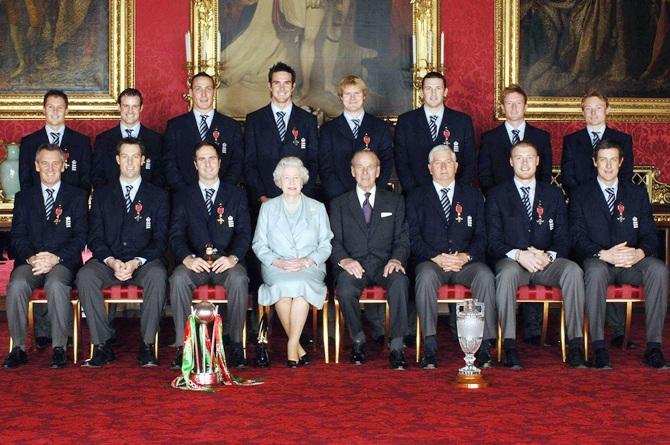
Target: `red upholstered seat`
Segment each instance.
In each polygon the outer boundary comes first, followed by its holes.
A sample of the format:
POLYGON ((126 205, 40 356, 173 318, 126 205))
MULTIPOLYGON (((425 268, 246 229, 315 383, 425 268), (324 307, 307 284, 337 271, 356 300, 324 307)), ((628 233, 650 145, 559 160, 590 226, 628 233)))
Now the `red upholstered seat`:
POLYGON ((380 286, 371 286, 365 288, 362 292, 359 301, 384 301, 387 297, 386 293, 386 289, 380 286))
MULTIPOLYGON (((30 297, 30 301, 37 302, 47 302, 47 296, 43 288, 37 288, 32 291, 32 293, 30 297)), ((76 289, 72 289, 71 294, 71 301, 76 301, 78 298, 78 293, 76 289)))
POLYGON ((470 299, 472 298, 472 294, 470 288, 459 284, 449 284, 441 286, 438 290, 438 302, 445 302, 449 300, 455 300, 459 301, 470 299))
POLYGON ((560 288, 541 285, 520 286, 517 291, 517 302, 531 302, 535 301, 542 302, 548 301, 553 302, 562 302, 562 293, 560 288))
POLYGON ((227 295, 226 290, 223 286, 217 285, 202 285, 195 288, 192 294, 192 300, 206 301, 215 300, 220 303, 227 303, 227 295))
POLYGON ((631 300, 644 301, 644 291, 641 287, 628 284, 619 284, 615 285, 609 285, 607 289, 607 302, 615 302, 619 300, 631 300))
POLYGON ((103 295, 105 300, 142 300, 143 296, 143 289, 135 285, 115 285, 103 290, 103 295))

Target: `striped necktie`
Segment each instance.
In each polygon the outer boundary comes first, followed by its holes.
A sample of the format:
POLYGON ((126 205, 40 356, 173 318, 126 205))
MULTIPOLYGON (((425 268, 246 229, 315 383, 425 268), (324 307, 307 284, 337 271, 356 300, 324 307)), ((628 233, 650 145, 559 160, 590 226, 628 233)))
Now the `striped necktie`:
POLYGON ((356 139, 359 131, 360 123, 360 119, 352 119, 354 126, 353 130, 352 130, 354 138, 356 139))
POLYGON ((609 187, 604 190, 608 193, 607 200, 607 205, 611 216, 613 214, 615 198, 615 189, 611 187, 609 187))
POLYGON ((516 129, 512 130, 513 137, 512 140, 512 145, 515 145, 519 143, 520 142, 520 138, 519 136, 520 130, 516 129))
POLYGON ((529 220, 532 219, 532 211, 529 194, 531 187, 527 186, 528 187, 521 187, 521 189, 523 193, 522 201, 527 213, 529 220))
POLYGON ((126 213, 129 213, 132 203, 132 201, 130 197, 130 193, 134 186, 130 185, 126 185, 125 204, 126 209, 126 213))
POLYGON ((52 144, 56 145, 60 145, 60 137, 59 133, 53 132, 51 132, 50 135, 52 138, 52 144))
POLYGON ((127 135, 126 137, 128 138, 132 138, 133 136, 133 130, 131 129, 125 129, 125 131, 127 135))
POLYGON ((451 202, 448 196, 448 194, 450 190, 450 188, 442 188, 441 191, 442 195, 440 201, 445 215, 447 220, 447 222, 449 222, 451 206, 451 202))
POLYGON ((432 115, 430 116, 429 127, 430 131, 432 140, 435 141, 437 137, 437 127, 436 123, 438 116, 436 115, 432 115))
POLYGON ((208 188, 206 189, 205 190, 206 198, 205 198, 207 210, 208 214, 211 215, 212 208, 213 206, 212 197, 214 193, 214 189, 208 188))
POLYGON ((45 210, 46 218, 47 222, 50 218, 51 214, 54 204, 54 200, 53 193, 54 195, 54 190, 50 188, 46 188, 47 195, 45 205, 45 210))
POLYGON ((284 121, 284 117, 286 113, 282 111, 278 111, 277 113, 276 111, 276 122, 278 130, 280 136, 280 140, 282 140, 283 142, 286 132, 286 125, 284 121))
POLYGON ((207 124, 207 116, 205 115, 200 115, 201 119, 201 120, 199 127, 199 131, 202 142, 206 140, 207 134, 209 128, 207 124))
POLYGON ((593 138, 592 141, 592 148, 595 148, 601 140, 598 132, 594 131, 592 131, 593 138))

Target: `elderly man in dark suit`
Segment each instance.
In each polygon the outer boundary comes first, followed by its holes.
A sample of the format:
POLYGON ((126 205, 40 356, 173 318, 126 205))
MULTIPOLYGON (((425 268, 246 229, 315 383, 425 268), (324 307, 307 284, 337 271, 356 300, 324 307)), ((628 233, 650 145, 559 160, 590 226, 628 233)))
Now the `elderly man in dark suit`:
POLYGON ((349 75, 342 79, 338 87, 338 95, 344 106, 344 112, 338 117, 324 124, 320 129, 319 142, 319 176, 329 201, 351 190, 357 184, 351 173, 350 166, 353 155, 360 150, 367 149, 373 151, 380 160, 380 173, 375 184, 383 188, 390 179, 393 169, 393 151, 392 140, 389 125, 380 119, 366 112, 364 108, 368 93, 368 88, 364 81, 357 76, 349 75))
POLYGON ((466 114, 444 106, 448 91, 446 78, 439 72, 429 72, 422 80, 421 96, 424 102, 423 106, 399 116, 395 132, 395 163, 398 177, 404 191, 409 192, 418 187, 431 184, 431 178, 425 167, 429 151, 438 144, 449 144, 456 156, 459 165, 457 179, 461 183, 470 185, 474 180, 476 167, 473 124, 471 118, 466 114))
POLYGON ((214 108, 215 83, 213 78, 205 72, 199 72, 191 80, 189 91, 192 101, 192 110, 170 120, 167 125, 164 142, 164 168, 165 180, 173 191, 178 191, 198 182, 196 173, 193 167, 193 148, 197 143, 205 141, 213 143, 220 152, 222 163, 219 176, 223 182, 235 185, 240 181, 242 176, 244 151, 240 124, 231 118, 217 112, 214 108))
MULTIPOLYGON (((470 287, 474 298, 485 304, 485 325, 482 345, 477 354, 477 366, 490 366, 490 346, 495 338, 495 299, 493 274, 484 261, 486 242, 484 199, 478 190, 455 180, 458 167, 457 157, 447 145, 438 145, 432 149, 426 157, 432 182, 413 191, 407 199, 407 213, 413 261, 417 264, 415 290, 416 304, 424 339, 424 353, 420 363, 421 367, 431 369, 437 367, 437 350, 436 331, 438 316, 437 296, 439 287, 445 284, 460 284, 470 287)), ((455 324, 455 309, 452 305, 450 313, 452 328, 455 324)))
POLYGON ((120 115, 120 122, 113 127, 97 135, 95 141, 93 156, 92 182, 94 187, 99 187, 110 184, 114 184, 118 181, 119 173, 119 166, 116 160, 116 148, 119 141, 126 137, 132 137, 142 140, 145 147, 145 160, 142 166, 142 179, 158 186, 163 186, 163 175, 161 162, 163 157, 162 136, 158 133, 143 125, 140 121, 141 113, 143 109, 143 97, 141 92, 134 88, 128 88, 120 93, 118 100, 120 115))
POLYGON ((597 171, 597 179, 576 189, 570 206, 571 234, 575 256, 583 263, 586 292, 586 304, 590 325, 590 333, 594 352, 593 367, 598 368, 611 368, 604 338, 605 303, 608 283, 626 283, 644 287, 647 340, 644 362, 652 368, 664 368, 668 366, 661 351, 662 332, 667 309, 668 289, 668 269, 662 261, 655 257, 658 245, 657 233, 648 196, 644 189, 621 179, 619 171, 625 161, 623 150, 619 142, 602 140, 594 150, 593 163, 597 171))
POLYGON ((308 170, 310 180, 303 186, 303 193, 311 197, 315 196, 315 183, 318 171, 318 150, 317 121, 315 116, 295 105, 292 101, 292 95, 295 88, 296 77, 295 70, 281 61, 270 68, 268 76, 268 88, 270 92, 271 103, 247 115, 245 127, 245 181, 250 193, 252 208, 259 209, 261 203, 280 195, 281 191, 275 184, 272 173, 280 159, 289 156, 294 156, 300 159, 308 170))
POLYGON ((496 285, 496 297, 499 321, 502 328, 506 367, 520 370, 521 364, 516 345, 516 294, 519 285, 538 284, 561 287, 568 330, 568 366, 581 368, 585 367, 582 330, 583 322, 584 290, 583 273, 577 264, 567 259, 570 249, 566 206, 562 192, 556 187, 536 180, 535 175, 539 160, 538 151, 532 143, 523 140, 512 148, 510 163, 514 170, 514 178, 492 189, 487 197, 486 210, 489 255, 495 261, 496 285))
POLYGON ((221 158, 219 151, 210 143, 205 142, 197 145, 194 152, 194 162, 199 182, 183 190, 174 197, 170 229, 170 245, 178 264, 170 279, 170 299, 175 326, 178 352, 172 367, 181 369, 184 324, 190 311, 193 289, 204 284, 221 285, 225 287, 228 299, 226 321, 226 328, 232 340, 231 351, 228 360, 229 365, 236 367, 246 367, 242 346, 242 331, 248 303, 248 288, 249 280, 244 266, 238 262, 245 257, 251 241, 251 227, 246 195, 239 187, 220 182, 218 174, 221 158))
POLYGON ((110 344, 113 332, 104 304, 102 290, 115 285, 136 285, 143 288, 143 300, 141 314, 141 343, 138 360, 142 367, 157 366, 157 361, 153 353, 154 341, 165 299, 167 272, 162 258, 167 245, 167 230, 169 214, 169 200, 166 192, 143 180, 141 176, 141 165, 144 158, 142 141, 134 138, 124 138, 119 142, 117 150, 117 161, 120 167, 120 177, 117 183, 97 189, 93 194, 88 245, 94 256, 78 272, 76 282, 82 306, 86 314, 92 342, 95 346, 92 358, 83 364, 89 367, 100 367, 116 358, 110 344))
POLYGON ((19 173, 21 189, 26 189, 33 185, 40 185, 40 178, 35 168, 36 153, 39 146, 49 143, 59 145, 64 153, 65 161, 62 177, 63 182, 89 191, 91 186, 90 174, 91 166, 91 150, 90 141, 88 137, 71 129, 64 124, 68 111, 68 96, 61 90, 48 90, 44 96, 43 107, 45 118, 45 127, 23 138, 21 142, 19 160, 19 173))
POLYGON ((40 176, 40 185, 23 190, 16 195, 11 232, 11 248, 16 258, 7 291, 6 306, 10 334, 15 345, 4 363, 5 368, 15 368, 27 362, 25 346, 28 301, 33 290, 43 286, 48 300, 48 313, 51 327, 52 349, 51 368, 62 368, 66 365, 65 352, 72 315, 70 307, 70 293, 74 275, 82 263, 81 254, 86 241, 87 223, 87 195, 85 191, 60 181, 65 162, 63 153, 57 144, 45 144, 38 147, 35 167, 40 176))
MULTIPOLYGON (((608 126, 606 122, 609 111, 609 99, 598 90, 591 90, 583 96, 581 106, 586 124, 585 128, 564 137, 561 167, 561 181, 564 189, 571 198, 577 188, 582 185, 593 181, 598 176, 592 160, 593 150, 601 140, 608 140, 616 142, 622 149, 623 161, 618 176, 621 181, 630 183, 632 179, 634 160, 632 137, 628 134, 616 130, 608 126)), ((608 304, 606 308, 606 316, 607 322, 613 329, 612 345, 620 347, 623 343, 624 325, 625 316, 622 305, 608 304)), ((636 347, 635 343, 629 342, 628 347, 636 347)))
POLYGON ((364 287, 372 285, 380 285, 386 288, 390 309, 390 365, 392 369, 407 369, 407 364, 403 350, 403 337, 407 329, 407 310, 409 281, 404 270, 410 252, 408 230, 405 218, 405 206, 401 196, 377 187, 375 183, 380 174, 380 159, 372 150, 363 150, 356 153, 351 160, 351 175, 357 180, 355 189, 333 200, 331 205, 330 220, 333 233, 331 261, 339 267, 335 281, 337 294, 353 343, 351 363, 362 364, 365 360, 365 336, 362 327, 359 297, 364 287))

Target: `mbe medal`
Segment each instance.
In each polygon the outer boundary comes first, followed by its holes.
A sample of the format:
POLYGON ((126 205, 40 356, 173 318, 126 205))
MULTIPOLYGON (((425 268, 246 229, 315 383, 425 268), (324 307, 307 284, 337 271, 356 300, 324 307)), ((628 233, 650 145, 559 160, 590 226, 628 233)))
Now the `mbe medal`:
POLYGON ((60 222, 60 217, 62 214, 62 207, 63 206, 59 205, 58 206, 54 211, 55 217, 54 222, 55 224, 59 224, 60 222))
POLYGON ((220 203, 217 209, 218 218, 217 219, 217 223, 219 224, 223 224, 224 220, 223 221, 224 208, 221 203, 220 203))
POLYGON ((218 143, 218 140, 220 133, 218 130, 219 129, 215 129, 212 134, 214 138, 214 142, 217 143, 218 143))
POLYGON ((64 168, 66 171, 69 167, 70 166, 69 161, 69 153, 64 147, 63 150, 63 155, 65 163, 64 164, 64 168))
POLYGON ((366 133, 364 136, 363 140, 365 144, 365 146, 364 150, 370 150, 369 145, 371 140, 370 136, 366 133))
POLYGON ((543 209, 541 201, 540 201, 538 206, 536 210, 538 217, 538 218, 536 221, 538 225, 539 225, 543 224, 544 220, 542 218, 544 210, 543 209))
POLYGON ((298 129, 294 127, 292 131, 293 138, 294 138, 293 143, 296 147, 297 146, 301 143, 300 142, 298 139, 299 133, 298 129))
POLYGON ((444 141, 444 145, 448 145, 448 140, 450 136, 450 132, 448 128, 446 126, 445 129, 443 131, 444 141))
POLYGON ((624 211, 624 207, 623 203, 619 203, 617 206, 617 210, 619 214, 619 215, 617 218, 617 219, 621 224, 625 219, 625 217, 623 215, 624 211))
POLYGON ((141 214, 141 212, 143 208, 141 201, 138 201, 135 206, 134 208, 136 212, 136 216, 133 218, 138 222, 142 219, 141 214))
POLYGON ((462 219, 461 214, 463 210, 462 206, 458 201, 455 207, 455 210, 457 214, 456 220, 459 224, 460 223, 463 221, 463 217, 462 219))

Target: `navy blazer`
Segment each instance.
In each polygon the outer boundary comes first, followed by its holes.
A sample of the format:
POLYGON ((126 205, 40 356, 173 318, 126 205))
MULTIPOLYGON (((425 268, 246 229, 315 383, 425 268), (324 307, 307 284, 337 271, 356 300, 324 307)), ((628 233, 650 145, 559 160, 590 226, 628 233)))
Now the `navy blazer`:
POLYGON ((470 185, 475 180, 475 158, 474 131, 471 118, 467 114, 445 107, 442 121, 438 124, 438 133, 436 142, 432 140, 428 122, 423 106, 399 116, 395 132, 395 164, 397 173, 404 192, 408 192, 423 185, 432 184, 432 178, 428 169, 428 154, 433 147, 445 142, 443 131, 449 129, 449 136, 448 141, 456 153, 459 165, 456 178, 460 183, 470 185), (455 142, 458 142, 458 150, 456 150, 455 142))
POLYGON ((379 267, 383 268, 390 259, 396 259, 406 266, 410 253, 410 246, 408 228, 405 215, 405 204, 401 195, 377 187, 375 194, 375 198, 370 225, 365 224, 362 208, 355 189, 333 200, 331 204, 330 223, 334 236, 331 241, 332 249, 330 260, 336 266, 343 258, 353 258, 360 262, 370 275, 374 275, 379 267))
MULTIPOLYGON (((164 142, 164 178, 172 190, 177 191, 198 182, 193 158, 195 146, 202 141, 194 112, 190 111, 168 121, 164 142)), ((233 119, 215 111, 206 139, 217 146, 221 154, 221 164, 219 175, 222 182, 235 185, 241 180, 244 152, 241 125, 233 119)))
MULTIPOLYGON (((561 184, 571 198, 573 191, 581 185, 592 181, 597 175, 596 169, 593 163, 592 137, 585 128, 564 137, 563 142, 563 149, 561 165, 561 184)), ((606 127, 602 139, 612 140, 621 144, 624 158, 619 174, 619 179, 623 182, 631 183, 632 179, 634 161, 632 141, 632 137, 628 134, 606 127)))
POLYGON ((81 253, 85 246, 88 224, 88 205, 87 194, 84 190, 61 182, 58 193, 55 197, 53 210, 49 222, 46 219, 44 198, 42 194, 41 184, 18 192, 15 198, 11 231, 10 236, 10 249, 15 259, 15 267, 26 263, 27 259, 39 252, 47 251, 61 258, 62 264, 74 274, 82 263, 81 253), (62 211, 56 224, 56 211, 59 207, 62 211))
POLYGON ((125 261, 138 257, 144 258, 149 262, 162 257, 167 246, 169 211, 169 204, 167 192, 149 183, 142 181, 137 192, 129 213, 125 213, 125 202, 123 193, 119 182, 94 190, 90 218, 90 227, 88 245, 95 258, 102 262, 110 256, 125 261))
MULTIPOLYGON (((91 145, 88 137, 71 129, 66 125, 60 145, 61 149, 66 153, 66 158, 67 167, 62 174, 62 182, 76 186, 90 192, 91 184, 90 176, 91 172, 91 145)), ((24 137, 21 142, 19 158, 19 173, 21 189, 26 189, 34 185, 40 185, 39 176, 35 169, 35 157, 38 147, 43 144, 52 142, 44 127, 24 137)))
POLYGON ((441 204, 440 199, 431 181, 431 183, 413 191, 407 198, 407 219, 409 227, 412 256, 417 262, 426 261, 442 253, 454 253, 465 252, 469 254, 473 261, 484 261, 486 246, 486 237, 484 199, 480 191, 470 186, 456 182, 450 214, 448 223, 441 204), (457 214, 460 209, 460 222, 457 214))
POLYGON ((270 104, 246 115, 245 134, 245 180, 255 204, 262 195, 271 198, 281 195, 281 191, 275 184, 273 178, 273 171, 281 159, 288 156, 294 156, 300 158, 309 173, 309 180, 303 187, 303 193, 311 197, 315 196, 315 184, 318 171, 318 150, 317 121, 315 116, 293 104, 285 136, 283 142, 280 138, 275 119, 270 104))
MULTIPOLYGON (((514 172, 510 162, 512 144, 504 123, 497 127, 482 134, 481 139, 479 157, 479 186, 485 194, 495 186, 510 180, 514 177, 514 172)), ((536 173, 536 179, 550 184, 552 175, 552 156, 550 134, 533 126, 526 122, 523 140, 533 143, 538 149, 539 163, 536 173)))
MULTIPOLYGON (((92 182, 94 187, 100 187, 109 184, 116 184, 119 180, 120 172, 116 157, 117 152, 116 148, 118 143, 123 137, 119 123, 108 130, 97 135, 94 146, 93 158, 92 182)), ((145 162, 141 169, 142 179, 161 187, 164 185, 162 176, 163 140, 160 134, 140 124, 138 137, 143 143, 145 147, 145 162)))
POLYGON ((393 147, 389 124, 371 114, 365 113, 359 128, 356 140, 348 123, 343 114, 333 120, 326 123, 320 128, 319 143, 319 178, 326 192, 328 199, 332 199, 351 190, 357 185, 351 173, 351 160, 355 152, 366 148, 365 140, 366 134, 369 138, 368 148, 380 158, 380 175, 376 182, 378 187, 385 188, 391 176, 393 169, 393 147))
POLYGON ((486 217, 488 233, 488 250, 492 260, 497 261, 505 257, 508 252, 515 249, 527 250, 531 246, 541 250, 556 252, 558 257, 568 257, 570 249, 570 244, 568 236, 568 216, 564 198, 561 190, 552 185, 537 181, 532 209, 532 220, 529 220, 520 195, 513 179, 491 189, 486 201, 486 217))
POLYGON ((204 258, 205 247, 210 244, 217 249, 219 255, 236 255, 242 262, 250 246, 251 240, 251 226, 246 194, 236 186, 220 183, 217 194, 213 199, 212 215, 208 215, 205 201, 199 185, 193 185, 176 194, 173 200, 173 207, 170 230, 170 246, 175 255, 176 262, 180 265, 185 258, 193 254, 204 258), (219 223, 219 208, 222 213, 221 218, 224 223, 219 223))
POLYGON ((572 245, 575 258, 580 261, 594 256, 602 249, 608 249, 619 243, 627 242, 627 246, 642 249, 646 256, 657 256, 657 229, 653 220, 652 210, 646 190, 642 187, 628 182, 619 181, 616 199, 614 205, 614 214, 610 215, 604 195, 598 181, 594 180, 576 189, 570 203, 570 216, 572 245), (618 211, 621 204, 621 213, 618 211))

